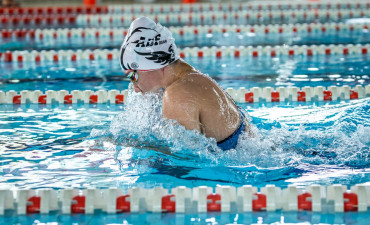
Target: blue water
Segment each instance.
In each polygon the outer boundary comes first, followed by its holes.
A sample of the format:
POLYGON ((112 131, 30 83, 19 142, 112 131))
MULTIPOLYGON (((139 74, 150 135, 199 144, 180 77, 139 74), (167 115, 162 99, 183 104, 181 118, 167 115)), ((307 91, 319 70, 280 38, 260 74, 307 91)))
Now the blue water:
POLYGON ((71 216, 55 214, 57 215, 39 215, 12 217, 5 218, 0 216, 0 222, 4 224, 41 224, 45 223, 68 224, 86 224, 90 225, 113 224, 146 224, 159 225, 166 224, 170 225, 181 224, 190 224, 194 225, 207 224, 288 224, 367 224, 369 216, 369 213, 341 213, 333 214, 329 213, 323 214, 308 212, 256 212, 247 214, 225 213, 182 214, 117 214, 111 215, 103 213, 98 213, 94 215, 77 215, 71 216))
MULTIPOLYGON (((161 115, 161 94, 139 95, 131 91, 129 99, 125 99, 125 105, 39 105, 35 104, 19 105, 0 105, 0 188, 12 189, 17 188, 103 188, 116 187, 124 189, 135 187, 151 188, 157 186, 170 188, 182 185, 189 187, 226 185, 241 186, 247 184, 259 187, 271 184, 284 188, 291 184, 301 187, 313 184, 329 185, 336 184, 352 185, 370 182, 370 99, 333 102, 238 104, 249 113, 255 137, 243 136, 236 150, 222 152, 217 148, 215 140, 185 129, 172 121, 164 120, 161 115)), ((368 56, 357 56, 271 57, 209 58, 188 57, 184 59, 204 73, 208 74, 224 88, 298 86, 369 85, 370 63, 368 56)), ((366 224, 370 213, 354 213, 270 212, 238 214, 234 213, 178 214, 125 214, 109 215, 99 212, 94 215, 63 215, 59 214, 16 216, 14 211, 7 211, 5 217, 0 217, 0 224, 38 224, 42 223, 77 224, 223 224, 231 223, 246 224, 320 223, 329 224, 366 224)), ((95 61, 24 63, 0 63, 0 90, 95 90, 128 89, 129 85, 116 61, 94 60, 95 61)), ((356 32, 327 33, 323 35, 312 33, 255 36, 250 33, 235 33, 207 35, 196 38, 176 37, 179 47, 200 46, 222 46, 291 45, 369 43, 368 29, 356 32)), ((22 40, 1 40, 0 50, 19 49, 54 49, 117 48, 122 40, 100 38, 98 43, 87 40, 30 42, 22 40)), ((273 24, 307 22, 285 17, 284 20, 272 20, 264 18, 241 22, 251 24, 273 24)), ((219 20, 217 24, 238 24, 230 16, 228 20, 219 20)), ((329 22, 322 18, 311 22, 329 22)))
MULTIPOLYGON (((205 57, 204 58, 192 57, 185 58, 185 60, 204 73, 208 74, 218 82, 224 88, 231 87, 235 88, 244 87, 248 88, 255 87, 260 87, 297 86, 297 87, 322 85, 327 87, 333 85, 348 85, 352 86, 369 84, 370 64, 370 59, 366 56, 315 56, 313 57, 301 56, 290 57, 286 56, 277 57, 273 58, 269 57, 263 57, 255 58, 251 57, 227 58, 220 59, 205 57)), ((123 73, 117 61, 97 60, 95 61, 63 62, 45 62, 38 65, 32 62, 19 64, 15 63, 0 63, 1 76, 0 79, 0 89, 4 91, 15 90, 15 91, 26 90, 39 90, 43 91, 50 90, 98 90, 125 89, 128 87, 129 81, 123 77, 123 73)))
MULTIPOLYGON (((188 187, 226 185, 240 186, 250 184, 259 187, 271 184, 284 188, 291 184, 303 187, 312 184, 330 185, 340 183, 348 186, 369 182, 370 178, 370 130, 369 99, 328 103, 240 104, 250 115, 253 126, 257 129, 256 138, 251 139, 244 137, 236 150, 223 153, 216 147, 215 141, 193 133, 162 119, 160 115, 160 105, 154 103, 161 97, 156 95, 143 96, 131 93, 131 100, 123 106, 109 105, 20 105, 0 105, 0 144, 1 148, 0 169, 0 188, 85 188, 90 187, 103 188, 116 187, 124 189, 138 186, 148 188, 159 186, 169 188, 184 185, 188 187)), ((0 224, 32 224, 45 222, 88 224, 109 224, 113 223, 134 224, 186 224, 233 223, 244 224, 261 223, 265 224, 282 223, 366 224, 370 213, 344 213, 340 214, 301 212, 223 213, 185 214, 125 214, 109 215, 99 212, 94 215, 64 215, 57 213, 46 215, 15 216, 15 211, 7 211, 5 217, 0 217, 0 224)))
POLYGON ((369 146, 370 117, 368 113, 370 104, 368 99, 337 103, 280 104, 256 105, 240 105, 248 110, 256 130, 256 138, 250 139, 244 138, 237 150, 222 153, 216 148, 215 141, 185 130, 161 118, 159 105, 154 103, 158 96, 147 96, 135 95, 132 102, 122 106, 97 105, 65 106, 44 106, 34 105, 22 106, 0 105, 0 145, 2 146, 0 187, 37 188, 45 187, 64 188, 72 186, 79 187, 110 187, 115 186, 125 188, 134 186, 151 187, 159 185, 168 188, 180 185, 191 187, 202 185, 230 184, 236 186, 247 184, 262 186, 270 183, 284 188, 289 184, 304 185, 341 183, 347 185, 352 185, 369 181, 370 152, 369 146))

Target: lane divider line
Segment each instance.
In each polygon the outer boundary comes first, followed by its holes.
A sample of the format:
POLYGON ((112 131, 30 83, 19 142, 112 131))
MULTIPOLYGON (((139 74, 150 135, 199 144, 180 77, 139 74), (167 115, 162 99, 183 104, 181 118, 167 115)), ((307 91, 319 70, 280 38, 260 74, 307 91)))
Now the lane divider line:
MULTIPOLYGON (((188 41, 207 35, 213 35, 229 33, 236 34, 252 34, 260 36, 265 35, 287 35, 302 36, 313 35, 320 36, 327 34, 340 35, 341 32, 344 35, 361 33, 366 34, 370 28, 370 23, 357 24, 341 23, 306 23, 302 24, 285 24, 281 25, 277 24, 273 25, 215 25, 189 26, 179 27, 171 26, 169 28, 176 39, 179 38, 188 41)), ((9 42, 10 40, 19 41, 23 39, 35 40, 36 43, 43 43, 50 40, 61 41, 81 39, 86 40, 98 40, 104 38, 123 40, 127 34, 127 29, 121 28, 59 28, 55 29, 22 29, 8 30, 4 29, 0 31, 0 40, 3 42, 9 42)))
POLYGON ((191 188, 181 186, 175 187, 170 190, 158 186, 150 189, 146 189, 137 187, 125 190, 115 188, 103 189, 88 188, 83 190, 75 189, 68 189, 54 190, 49 188, 41 189, 0 190, 0 215, 4 215, 5 210, 13 210, 19 215, 39 213, 47 214, 57 212, 65 214, 93 214, 97 209, 109 214, 120 213, 142 213, 146 212, 157 213, 195 213, 218 212, 237 212, 241 213, 263 211, 269 212, 278 210, 289 211, 305 211, 333 213, 352 212, 366 212, 369 206, 370 186, 365 184, 356 184, 347 191, 347 186, 338 184, 328 186, 312 185, 301 188, 291 184, 286 188, 275 187, 274 185, 267 185, 259 189, 250 185, 245 185, 240 187, 228 186, 219 186, 215 187, 202 186, 191 188), (16 198, 12 197, 15 193, 16 198))
MULTIPOLYGON (((250 46, 246 47, 242 46, 238 47, 205 47, 199 48, 197 47, 178 49, 179 54, 181 58, 196 57, 201 58, 205 57, 222 58, 229 58, 250 57, 254 58, 263 57, 284 57, 305 56, 309 57, 314 56, 328 56, 332 55, 347 56, 367 56, 370 51, 370 44, 355 44, 357 45, 350 44, 344 45, 340 44, 338 45, 312 45, 308 46, 304 45, 300 46, 295 45, 291 46, 250 46)), ((19 63, 31 62, 35 63, 46 62, 72 62, 79 63, 80 60, 117 60, 119 56, 119 50, 117 49, 110 50, 104 49, 97 49, 92 51, 88 49, 89 50, 72 50, 28 51, 7 51, 0 54, 0 62, 12 62, 16 64, 19 63)))
MULTIPOLYGON (((352 88, 347 85, 342 86, 330 86, 326 89, 324 86, 308 87, 308 86, 300 88, 296 87, 276 87, 278 88, 266 87, 262 88, 258 87, 253 87, 249 89, 242 87, 238 89, 226 88, 225 90, 237 103, 255 103, 264 102, 268 103, 273 102, 300 102, 323 101, 333 101, 358 99, 370 97, 370 85, 362 86, 363 85, 358 85, 352 88)), ((0 91, 0 104, 50 104, 54 103, 63 104, 74 104, 78 103, 91 104, 124 104, 124 103, 128 96, 128 90, 118 91, 120 90, 111 90, 107 91, 101 90, 95 92, 91 90, 83 90, 85 91, 76 90, 68 91, 64 90, 58 91, 48 90, 45 93, 39 90, 33 91, 24 90, 19 92, 13 91, 0 91)))
MULTIPOLYGON (((0 15, 6 15, 10 16, 13 15, 19 16, 38 15, 45 15, 68 14, 104 14, 112 12, 112 6, 63 6, 61 7, 18 7, 0 8, 0 15)), ((344 8, 352 7, 350 8, 366 7, 366 5, 358 4, 348 4, 350 5, 343 4, 336 7, 346 7, 344 8)), ((314 5, 311 6, 315 7, 314 5)))
POLYGON ((249 10, 253 11, 272 10, 287 10, 296 9, 300 10, 323 9, 365 9, 370 8, 370 3, 363 1, 344 1, 333 3, 305 2, 295 3, 297 2, 280 1, 278 2, 269 2, 265 4, 262 4, 258 2, 252 2, 235 4, 225 3, 206 3, 184 4, 159 4, 151 5, 135 4, 119 5, 97 6, 83 6, 39 7, 22 7, 0 8, 0 14, 9 15, 32 15, 39 14, 37 15, 74 14, 109 14, 113 13, 117 14, 122 13, 159 13, 182 12, 195 12, 218 11, 232 11, 249 10))
POLYGON ((281 24, 294 23, 335 22, 339 22, 354 18, 370 17, 370 10, 366 9, 358 9, 354 10, 350 9, 322 9, 318 10, 305 10, 261 11, 248 11, 248 10, 232 12, 195 12, 169 13, 155 14, 147 13, 129 14, 121 15, 117 14, 109 15, 79 15, 76 20, 76 25, 81 27, 120 26, 129 27, 129 26, 133 20, 141 16, 147 16, 160 23, 165 26, 194 25, 208 25, 231 24, 281 24))
POLYGON ((220 11, 210 12, 189 12, 167 13, 161 13, 153 15, 153 13, 143 13, 133 14, 125 13, 124 15, 116 14, 68 14, 46 15, 14 16, 4 15, 0 16, 0 28, 28 28, 77 26, 80 27, 123 27, 128 27, 133 20, 141 16, 147 16, 160 23, 165 26, 194 25, 208 25, 231 24, 276 24, 322 22, 339 22, 354 18, 365 18, 370 17, 370 10, 366 9, 330 9, 308 10, 300 10, 295 10, 252 11, 248 10, 230 12, 224 12, 220 11))
POLYGON ((272 1, 261 4, 260 2, 234 3, 206 3, 184 4, 157 4, 148 6, 144 5, 119 5, 109 6, 109 13, 160 13, 187 12, 196 12, 219 11, 235 11, 248 10, 252 11, 275 10, 289 10, 293 9, 298 10, 327 9, 363 9, 370 8, 370 3, 363 1, 343 1, 334 3, 324 2, 290 2, 286 1, 270 2, 272 1))

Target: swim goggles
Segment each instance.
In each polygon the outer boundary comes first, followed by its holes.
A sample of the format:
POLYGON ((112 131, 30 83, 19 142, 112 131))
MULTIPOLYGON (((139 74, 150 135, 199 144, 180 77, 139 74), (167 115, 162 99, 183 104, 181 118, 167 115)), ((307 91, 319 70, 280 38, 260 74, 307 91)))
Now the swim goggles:
POLYGON ((158 70, 160 69, 155 69, 151 70, 125 70, 126 74, 125 72, 127 78, 129 78, 131 82, 135 83, 138 82, 138 73, 136 72, 140 71, 145 72, 149 72, 158 70))
POLYGON ((131 71, 126 75, 129 80, 130 78, 130 81, 134 83, 138 82, 138 75, 136 70, 133 70, 131 71))

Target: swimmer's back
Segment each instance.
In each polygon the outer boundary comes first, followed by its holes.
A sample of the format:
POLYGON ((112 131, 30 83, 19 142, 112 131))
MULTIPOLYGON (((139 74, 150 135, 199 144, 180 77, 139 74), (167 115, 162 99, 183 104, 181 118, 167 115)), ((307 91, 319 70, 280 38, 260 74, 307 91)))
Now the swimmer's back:
MULTIPOLYGON (((214 137, 217 141, 221 141, 231 136, 239 126, 241 122, 240 114, 237 107, 233 101, 211 78, 195 71, 184 75, 165 90, 164 99, 164 106, 166 101, 177 103, 169 105, 179 105, 180 109, 175 109, 191 116, 189 117, 194 119, 194 122, 186 129, 198 129, 208 137, 214 137)), ((166 111, 170 106, 164 109, 164 116, 171 119, 171 115, 166 115, 166 111)), ((182 121, 177 116, 177 120, 182 124, 190 123, 188 121, 182 121)))

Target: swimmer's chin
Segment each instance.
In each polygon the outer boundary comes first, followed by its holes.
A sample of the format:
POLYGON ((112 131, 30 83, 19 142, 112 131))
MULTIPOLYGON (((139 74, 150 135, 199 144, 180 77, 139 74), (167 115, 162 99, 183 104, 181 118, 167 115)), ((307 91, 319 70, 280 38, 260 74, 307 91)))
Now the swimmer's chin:
POLYGON ((136 88, 132 83, 130 83, 128 89, 135 92, 136 93, 141 93, 142 95, 149 94, 159 94, 163 93, 165 89, 163 88, 154 88, 150 90, 141 90, 140 88, 136 88))

